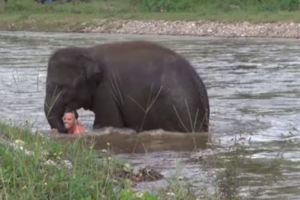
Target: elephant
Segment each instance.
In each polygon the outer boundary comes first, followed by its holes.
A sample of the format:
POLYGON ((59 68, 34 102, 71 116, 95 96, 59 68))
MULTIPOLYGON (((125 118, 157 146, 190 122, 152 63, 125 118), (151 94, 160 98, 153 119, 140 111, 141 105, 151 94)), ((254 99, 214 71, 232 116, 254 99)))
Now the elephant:
POLYGON ((48 64, 46 82, 46 91, 44 109, 46 117, 51 128, 55 128, 61 133, 66 133, 62 120, 63 113, 66 109, 75 110, 82 108, 94 112, 95 116, 93 126, 93 130, 105 127, 128 128, 138 131, 161 129, 168 131, 185 132, 207 132, 209 128, 209 101, 206 86, 190 63, 182 56, 170 49, 154 42, 138 40, 107 43, 86 47, 64 47, 53 52, 49 59, 48 64))

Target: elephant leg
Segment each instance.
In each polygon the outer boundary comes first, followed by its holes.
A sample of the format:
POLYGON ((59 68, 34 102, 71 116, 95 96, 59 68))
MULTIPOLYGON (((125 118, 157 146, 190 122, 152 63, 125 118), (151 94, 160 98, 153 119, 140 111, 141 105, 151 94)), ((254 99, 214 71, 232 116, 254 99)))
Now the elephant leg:
POLYGON ((111 94, 106 94, 106 92, 102 92, 105 94, 97 94, 94 101, 93 110, 95 114, 95 118, 93 127, 94 129, 98 129, 104 127, 111 126, 119 128, 124 127, 124 122, 117 104, 111 94))

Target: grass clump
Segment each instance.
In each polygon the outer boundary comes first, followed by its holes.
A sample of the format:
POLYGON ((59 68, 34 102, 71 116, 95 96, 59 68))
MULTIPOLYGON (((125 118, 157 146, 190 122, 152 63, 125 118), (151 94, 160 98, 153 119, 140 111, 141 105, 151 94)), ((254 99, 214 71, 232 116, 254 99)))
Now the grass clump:
POLYGON ((177 176, 178 177, 174 177, 169 181, 169 185, 167 188, 163 189, 160 191, 160 195, 161 199, 175 199, 193 200, 197 199, 197 198, 192 190, 193 189, 192 185, 188 184, 187 182, 183 180, 183 177, 177 176))
MULTIPOLYGON (((70 144, 56 142, 48 138, 41 135, 32 133, 29 128, 19 128, 0 123, 0 199, 36 199, 40 200, 45 199, 87 199, 136 199, 136 193, 131 190, 129 183, 125 180, 121 180, 113 175, 122 168, 122 164, 116 161, 106 154, 99 155, 92 147, 88 149, 86 141, 78 139, 74 143, 70 144)), ((141 192, 141 199, 158 199, 153 194, 141 192)))
POLYGON ((207 163, 208 167, 214 166, 217 170, 217 175, 215 179, 216 185, 216 190, 215 195, 217 199, 224 200, 230 199, 233 200, 252 199, 256 197, 261 192, 259 188, 254 190, 249 188, 255 186, 261 185, 262 187, 267 184, 271 185, 282 179, 283 175, 282 174, 283 165, 285 165, 287 161, 285 161, 278 153, 278 157, 266 159, 260 158, 251 158, 253 153, 250 149, 250 145, 246 145, 247 142, 245 138, 241 137, 236 137, 232 140, 233 144, 229 146, 227 151, 218 155, 214 158, 211 158, 209 162, 207 163), (242 193, 242 188, 248 188, 248 194, 242 193), (252 175, 257 176, 253 179, 252 175))

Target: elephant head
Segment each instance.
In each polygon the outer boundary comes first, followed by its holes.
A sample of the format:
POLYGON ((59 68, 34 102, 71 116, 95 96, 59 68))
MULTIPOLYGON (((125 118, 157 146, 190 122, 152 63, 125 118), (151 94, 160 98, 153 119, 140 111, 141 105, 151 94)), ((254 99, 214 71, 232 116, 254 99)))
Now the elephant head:
POLYGON ((89 109, 92 100, 93 94, 101 79, 101 71, 102 67, 100 63, 94 59, 89 53, 88 49, 82 48, 71 48, 58 49, 49 59, 48 66, 46 84, 46 94, 44 108, 45 114, 51 128, 56 128, 59 132, 64 133, 66 132, 62 121, 62 117, 66 109, 70 109, 75 110, 80 108, 89 109))

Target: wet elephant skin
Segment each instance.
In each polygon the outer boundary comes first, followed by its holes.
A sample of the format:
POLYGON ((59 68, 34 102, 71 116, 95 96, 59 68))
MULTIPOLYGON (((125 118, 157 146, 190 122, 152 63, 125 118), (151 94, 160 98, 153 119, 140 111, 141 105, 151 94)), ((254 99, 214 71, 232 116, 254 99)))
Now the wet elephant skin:
POLYGON ((85 48, 71 47, 59 49, 53 53, 49 60, 48 64, 46 86, 46 94, 44 107, 46 116, 51 128, 57 128, 61 133, 65 132, 61 117, 66 109, 77 109, 82 108, 93 111, 95 115, 93 127, 96 129, 109 126, 120 128, 125 127, 138 131, 158 129, 181 132, 193 132, 208 131, 209 125, 209 103, 205 85, 189 62, 179 54, 167 48, 151 42, 141 41, 130 41, 105 44, 85 48))

